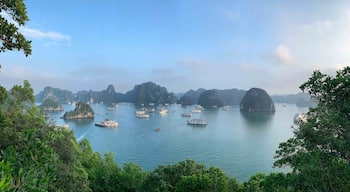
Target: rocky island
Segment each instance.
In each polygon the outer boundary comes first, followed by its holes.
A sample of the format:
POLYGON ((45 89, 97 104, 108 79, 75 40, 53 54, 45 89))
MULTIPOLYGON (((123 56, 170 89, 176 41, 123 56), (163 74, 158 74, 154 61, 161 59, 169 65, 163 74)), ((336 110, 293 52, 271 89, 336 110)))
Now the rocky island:
POLYGON ((63 117, 65 119, 81 119, 94 118, 94 112, 91 107, 87 104, 82 102, 78 102, 76 105, 75 109, 72 111, 66 112, 63 117))
POLYGON ((40 105, 41 110, 46 111, 63 111, 64 109, 60 102, 57 100, 53 98, 48 98, 46 99, 45 99, 43 103, 41 104, 43 105, 40 105))
POLYGON ((205 108, 215 108, 222 107, 224 105, 220 98, 217 90, 208 90, 201 93, 198 100, 198 104, 205 108))
POLYGON ((275 112, 275 107, 273 102, 271 98, 267 93, 265 90, 258 88, 252 88, 248 91, 247 91, 240 104, 240 111, 243 112, 275 112))

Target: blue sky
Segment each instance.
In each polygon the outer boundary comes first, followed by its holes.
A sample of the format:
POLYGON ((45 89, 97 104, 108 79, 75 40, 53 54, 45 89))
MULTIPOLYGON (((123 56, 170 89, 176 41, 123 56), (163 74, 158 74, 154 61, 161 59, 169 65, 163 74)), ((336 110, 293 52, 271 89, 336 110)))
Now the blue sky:
POLYGON ((292 93, 299 92, 299 85, 307 80, 313 71, 318 69, 326 73, 331 73, 350 64, 350 5, 348 1, 302 0, 286 1, 178 0, 170 1, 154 0, 140 1, 105 0, 101 1, 63 0, 57 1, 38 0, 34 1, 25 1, 30 21, 20 29, 25 36, 32 41, 32 55, 26 58, 22 52, 6 52, 0 54, 0 62, 1 66, 0 83, 7 88, 26 80, 30 81, 36 92, 41 91, 46 85, 74 91, 85 90, 103 90, 110 84, 114 85, 117 92, 125 92, 132 89, 135 84, 151 81, 166 87, 172 92, 185 92, 190 89, 204 88, 209 89, 213 88, 224 89, 237 88, 246 90, 252 87, 260 87, 272 94, 292 93))

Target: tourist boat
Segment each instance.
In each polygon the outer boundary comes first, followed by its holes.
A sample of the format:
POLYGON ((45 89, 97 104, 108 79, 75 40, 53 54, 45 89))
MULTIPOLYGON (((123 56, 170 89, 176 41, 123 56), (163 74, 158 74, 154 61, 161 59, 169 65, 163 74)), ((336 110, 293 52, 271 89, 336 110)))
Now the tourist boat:
POLYGON ((166 115, 168 112, 168 110, 166 109, 162 109, 158 112, 162 115, 166 115))
POLYGON ((204 109, 201 105, 197 105, 196 104, 195 109, 201 110, 200 111, 204 110, 204 109))
POLYGON ((229 110, 230 107, 227 105, 225 105, 225 107, 224 105, 222 109, 226 111, 229 110))
POLYGON ((95 126, 104 127, 118 127, 118 122, 113 120, 107 119, 103 120, 105 121, 99 123, 95 123, 95 126))
POLYGON ((113 107, 107 107, 107 110, 112 111, 113 111, 117 108, 113 107))
POLYGON ((203 112, 199 109, 193 109, 189 112, 194 113, 200 113, 203 112))
POLYGON ((189 113, 185 113, 181 114, 181 116, 186 117, 191 117, 192 115, 192 113, 188 112, 189 113))
POLYGON ((192 120, 188 120, 187 123, 188 125, 199 126, 205 126, 209 123, 205 120, 203 119, 190 119, 192 120))
POLYGON ((155 131, 159 132, 160 130, 160 128, 156 128, 155 131))
POLYGON ((136 117, 139 118, 149 118, 149 114, 148 114, 143 110, 140 110, 136 111, 136 117))

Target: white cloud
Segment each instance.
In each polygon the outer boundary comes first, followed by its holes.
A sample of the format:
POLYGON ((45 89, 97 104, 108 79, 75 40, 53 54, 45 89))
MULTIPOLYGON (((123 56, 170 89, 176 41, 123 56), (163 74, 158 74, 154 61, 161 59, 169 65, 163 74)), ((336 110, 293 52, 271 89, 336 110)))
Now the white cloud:
POLYGON ((51 40, 59 42, 68 43, 66 44, 70 45, 71 38, 69 35, 65 35, 58 32, 51 31, 47 32, 40 31, 40 30, 23 27, 23 28, 20 29, 24 36, 31 38, 42 40, 51 40))
POLYGON ((279 62, 281 62, 283 64, 291 64, 293 62, 293 58, 290 52, 288 47, 282 44, 278 46, 275 51, 275 54, 279 62))
MULTIPOLYGON (((24 26, 19 26, 19 24, 15 21, 13 20, 9 14, 4 11, 0 11, 0 16, 7 20, 8 22, 13 24, 18 27, 20 31, 25 37, 34 39, 43 40, 51 40, 51 41, 63 43, 67 45, 71 45, 71 38, 69 35, 65 35, 61 33, 53 31, 44 32, 40 30, 36 29, 29 28, 24 26)), ((47 45, 52 45, 52 43, 48 43, 50 44, 44 44, 47 45)))

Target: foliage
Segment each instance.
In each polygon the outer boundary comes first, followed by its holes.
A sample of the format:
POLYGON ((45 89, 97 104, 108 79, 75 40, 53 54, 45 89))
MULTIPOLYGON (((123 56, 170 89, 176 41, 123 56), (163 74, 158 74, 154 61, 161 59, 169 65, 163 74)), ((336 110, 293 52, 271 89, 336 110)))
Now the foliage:
POLYGON ((235 179, 231 179, 220 169, 212 167, 208 169, 202 164, 197 163, 192 160, 185 160, 187 161, 182 161, 173 165, 160 166, 149 174, 149 175, 144 182, 143 187, 143 191, 238 191, 238 184, 235 179))
POLYGON ((76 118, 93 118, 94 114, 94 112, 91 107, 87 104, 82 102, 78 102, 76 105, 75 109, 72 111, 66 112, 63 117, 67 119, 76 118))
POLYGON ((323 74, 319 71, 315 71, 310 79, 300 87, 303 91, 307 91, 318 103, 317 107, 311 109, 307 114, 307 122, 298 124, 300 125, 294 132, 294 137, 285 142, 281 143, 277 152, 275 166, 281 166, 285 165, 289 166, 293 169, 295 190, 324 191, 343 191, 350 188, 350 166, 349 168, 350 155, 350 67, 347 67, 342 70, 338 71, 335 77, 323 74))
POLYGON ((5 18, 3 13, 0 16, 0 52, 3 52, 7 50, 11 50, 15 49, 24 51, 25 56, 31 55, 31 41, 26 40, 24 36, 19 31, 19 27, 25 25, 25 22, 29 20, 27 14, 25 5, 22 0, 2 0, 0 3, 0 12, 5 13, 10 18, 5 18))
POLYGON ((43 103, 40 106, 41 109, 44 110, 52 111, 63 110, 63 106, 61 105, 59 101, 55 100, 52 98, 48 98, 46 99, 45 99, 43 103))

